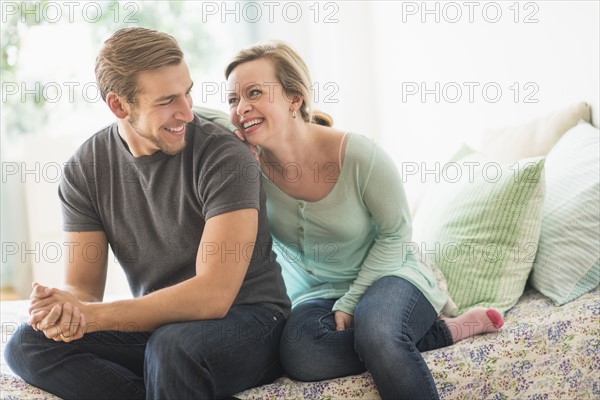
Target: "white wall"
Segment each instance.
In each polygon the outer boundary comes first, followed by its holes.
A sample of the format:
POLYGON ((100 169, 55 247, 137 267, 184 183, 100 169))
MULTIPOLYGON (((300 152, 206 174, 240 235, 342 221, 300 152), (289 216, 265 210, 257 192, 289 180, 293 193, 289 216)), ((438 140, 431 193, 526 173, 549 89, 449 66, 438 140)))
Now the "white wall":
MULTIPOLYGON (((375 137, 380 137, 381 116, 378 110, 381 104, 377 85, 376 45, 378 40, 389 44, 391 40, 388 36, 378 37, 375 27, 379 23, 374 13, 378 10, 385 12, 394 2, 347 1, 345 2, 296 2, 302 6, 302 17, 296 22, 289 22, 295 18, 285 17, 283 10, 275 15, 274 22, 257 25, 257 40, 282 40, 290 44, 306 62, 311 74, 314 90, 314 108, 330 113, 337 127, 375 137)), ((390 31, 395 29, 395 23, 389 26, 390 31)))
MULTIPOLYGON (((252 24, 254 34, 235 42, 239 48, 258 40, 271 39, 285 40, 298 50, 308 64, 319 96, 316 107, 332 114, 338 127, 375 138, 395 159, 399 167, 405 161, 424 162, 444 161, 462 141, 478 145, 479 135, 484 129, 521 123, 582 100, 591 103, 594 122, 598 127, 600 58, 599 1, 542 1, 518 3, 519 15, 515 23, 515 2, 432 2, 355 1, 351 2, 296 2, 302 9, 302 16, 296 21, 283 17, 281 3, 269 21, 264 6, 262 18, 252 24), (423 84, 429 89, 434 88, 437 81, 440 85, 440 101, 436 103, 434 95, 409 95, 405 89, 423 84), (501 88, 502 94, 496 103, 483 98, 481 89, 486 84, 501 88), (443 93, 442 88, 451 89, 455 83, 463 89, 462 98, 453 103, 454 92, 443 93), (472 103, 465 82, 477 85, 472 103), (525 102, 524 95, 532 93, 531 88, 538 89, 532 97, 535 103, 525 102), (518 83, 520 98, 515 102, 514 97, 514 82, 518 83), (497 7, 503 14, 497 23, 492 23, 497 7), (474 4, 473 22, 469 21, 468 4, 474 4), (462 19, 452 24, 458 10, 462 13, 462 19), (527 16, 538 22, 524 23, 527 16), (434 13, 423 13, 424 7, 434 13)), ((8 212, 17 216, 25 210, 29 234, 19 234, 13 222, 7 222, 3 213, 3 243, 6 239, 6 231, 35 243, 62 242, 56 185, 51 183, 26 186, 27 198, 25 204, 8 212)), ((9 160, 26 160, 30 164, 39 161, 63 163, 75 147, 97 128, 84 126, 84 121, 70 119, 62 121, 50 121, 54 132, 58 127, 76 131, 79 138, 31 137, 19 156, 11 153, 9 160)), ((37 264, 32 277, 52 285, 59 285, 62 278, 62 264, 47 262, 37 264)), ((122 294, 128 291, 118 265, 112 265, 108 294, 122 294)), ((193 77, 197 84, 206 79, 219 83, 222 69, 233 54, 221 54, 217 58, 213 77, 193 77)), ((235 32, 243 30, 240 23, 231 23, 231 16, 223 15, 222 22, 232 36, 223 37, 223 45, 230 45, 235 32)), ((408 199, 414 199, 421 189, 418 180, 407 182, 408 199)), ((211 106, 220 107, 215 96, 208 98, 211 106)), ((8 188, 3 182, 3 196, 8 188)))
MULTIPOLYGON (((58 138, 29 137, 25 140, 26 156, 19 175, 11 176, 9 181, 14 183, 20 180, 24 182, 25 202, 28 216, 29 238, 27 250, 19 252, 32 267, 30 279, 55 287, 61 287, 63 282, 64 268, 70 254, 74 251, 83 251, 82 247, 76 244, 66 244, 62 232, 62 218, 60 202, 58 196, 58 182, 62 173, 62 168, 81 143, 81 138, 70 136, 58 138), (28 168, 33 172, 23 176, 24 168, 28 168)), ((129 297, 129 290, 125 276, 111 250, 109 257, 109 266, 105 296, 129 297)), ((86 253, 89 258, 96 258, 95 249, 88 249, 86 253)), ((23 295, 23 284, 19 289, 23 295)))
MULTIPOLYGON (((591 103, 594 123, 598 127, 600 59, 599 1, 551 1, 409 2, 375 1, 370 2, 338 2, 337 22, 331 24, 308 22, 301 27, 282 20, 275 24, 260 25, 260 39, 275 38, 289 41, 306 59, 315 81, 331 81, 339 85, 338 104, 320 104, 316 106, 331 112, 339 127, 373 137, 386 148, 400 167, 402 162, 432 163, 446 160, 463 141, 478 148, 482 130, 522 123, 580 101, 591 103)), ((409 201, 422 190, 419 180, 407 179, 409 201)), ((311 10, 305 10, 307 16, 314 16, 311 10)))

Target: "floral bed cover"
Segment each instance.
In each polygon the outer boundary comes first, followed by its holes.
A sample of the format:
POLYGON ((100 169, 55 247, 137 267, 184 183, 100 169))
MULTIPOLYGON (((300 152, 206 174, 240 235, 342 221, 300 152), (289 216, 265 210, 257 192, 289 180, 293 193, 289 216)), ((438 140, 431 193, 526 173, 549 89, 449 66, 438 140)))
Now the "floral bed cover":
MULTIPOLYGON (((597 289, 561 307, 554 306, 549 299, 532 289, 526 291, 517 305, 506 314, 506 323, 500 332, 471 338, 452 346, 424 353, 424 358, 432 371, 441 399, 600 399, 600 291, 597 289)), ((297 382, 283 377, 271 384, 248 390, 235 396, 241 399, 380 399, 369 372, 359 375, 313 383, 297 382)), ((13 374, 2 357, 0 384, 0 399, 58 399, 52 395, 28 384, 13 374)), ((2 321, 2 349, 18 325, 26 320, 27 301, 0 302, 2 321)))

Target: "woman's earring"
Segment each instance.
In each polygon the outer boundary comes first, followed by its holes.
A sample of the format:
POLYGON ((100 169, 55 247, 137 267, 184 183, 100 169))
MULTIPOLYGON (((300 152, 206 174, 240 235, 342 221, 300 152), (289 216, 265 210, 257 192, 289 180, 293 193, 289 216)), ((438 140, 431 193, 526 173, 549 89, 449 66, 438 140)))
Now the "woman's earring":
POLYGON ((292 113, 292 118, 294 118, 295 119, 297 115, 296 114, 296 110, 294 109, 292 113))

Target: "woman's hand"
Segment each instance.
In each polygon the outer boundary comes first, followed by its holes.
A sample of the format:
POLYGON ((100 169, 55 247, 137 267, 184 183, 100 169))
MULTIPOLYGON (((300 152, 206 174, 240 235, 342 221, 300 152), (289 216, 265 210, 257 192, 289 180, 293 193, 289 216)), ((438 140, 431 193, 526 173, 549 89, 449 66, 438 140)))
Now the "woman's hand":
POLYGON ((239 139, 245 143, 250 150, 256 160, 259 161, 259 156, 258 151, 256 146, 248 143, 239 129, 235 129, 234 133, 239 139))
POLYGON ((336 330, 340 331, 341 330, 352 329, 353 327, 353 316, 342 311, 335 311, 334 313, 334 317, 336 325, 336 330))

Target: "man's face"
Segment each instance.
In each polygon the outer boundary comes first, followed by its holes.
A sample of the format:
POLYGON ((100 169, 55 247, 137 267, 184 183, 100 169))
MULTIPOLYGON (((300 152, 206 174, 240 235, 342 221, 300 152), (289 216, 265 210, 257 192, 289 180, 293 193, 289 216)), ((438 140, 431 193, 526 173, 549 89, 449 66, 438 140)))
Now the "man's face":
POLYGON ((137 156, 150 155, 159 150, 171 155, 179 153, 185 146, 186 123, 193 121, 192 102, 190 92, 193 84, 186 64, 183 60, 177 65, 163 67, 159 69, 143 72, 138 75, 137 82, 139 88, 135 103, 127 103, 129 114, 124 125, 127 131, 126 140, 133 154, 137 156))

